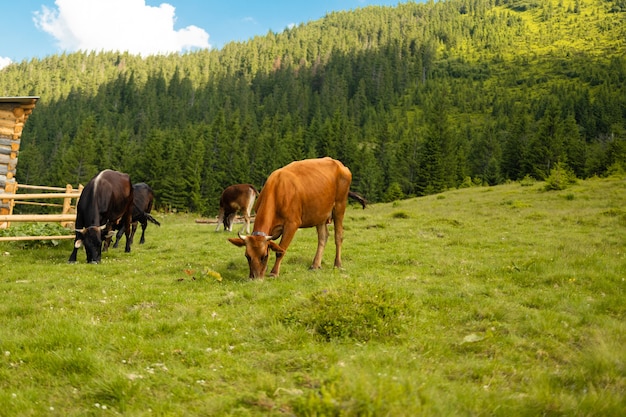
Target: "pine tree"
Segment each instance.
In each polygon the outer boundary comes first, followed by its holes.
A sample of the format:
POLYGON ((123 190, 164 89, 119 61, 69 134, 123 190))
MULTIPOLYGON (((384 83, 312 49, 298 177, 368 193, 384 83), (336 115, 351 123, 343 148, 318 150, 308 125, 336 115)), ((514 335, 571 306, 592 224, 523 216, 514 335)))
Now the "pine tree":
POLYGON ((472 177, 481 179, 484 184, 494 185, 501 182, 500 167, 498 161, 501 161, 501 153, 500 144, 496 135, 495 125, 480 134, 472 144, 469 158, 472 166, 472 177))
POLYGON ((99 171, 97 163, 98 163, 96 147, 96 125, 94 116, 88 116, 81 124, 71 144, 62 157, 63 170, 66 175, 69 182, 79 184, 85 184, 99 171))
POLYGON ((519 116, 516 117, 511 131, 506 133, 503 144, 501 170, 504 177, 513 180, 518 180, 522 178, 527 174, 532 174, 524 168, 529 164, 523 159, 528 156, 527 150, 530 133, 530 121, 529 117, 526 113, 518 112, 519 116))
POLYGON ((160 201, 170 209, 174 210, 189 211, 188 203, 189 191, 188 184, 184 175, 184 167, 188 162, 189 154, 183 143, 180 135, 176 135, 166 142, 165 150, 166 152, 166 171, 160 188, 161 192, 160 201))
POLYGON ((420 172, 418 176, 416 187, 419 194, 423 195, 441 192, 448 187, 454 186, 455 171, 454 166, 454 157, 451 153, 452 145, 452 133, 449 126, 448 113, 447 93, 445 88, 431 94, 428 100, 424 103, 425 109, 425 121, 426 127, 424 143, 420 155, 420 172))
POLYGON ((563 154, 563 130, 562 121, 559 116, 557 107, 555 103, 551 103, 543 116, 538 123, 538 130, 531 140, 529 146, 529 154, 533 175, 539 179, 544 179, 548 177, 551 169, 557 161, 562 160, 563 154))
MULTIPOLYGON (((183 167, 183 175, 182 179, 184 186, 183 186, 186 198, 185 207, 192 212, 205 213, 207 204, 201 193, 202 175, 202 170, 204 163, 204 155, 205 151, 203 138, 196 136, 195 140, 191 141, 189 148, 183 151, 185 156, 180 162, 183 167)), ((195 134, 192 128, 185 131, 186 136, 195 134)))
POLYGON ((136 171, 137 173, 137 183, 140 180, 149 184, 154 191, 156 199, 160 201, 167 165, 165 149, 166 139, 166 133, 157 129, 153 129, 149 133, 141 147, 142 151, 136 171))
POLYGON ((359 152, 358 160, 359 162, 353 169, 353 188, 363 195, 371 202, 382 201, 384 174, 375 157, 371 148, 367 147, 363 147, 359 152))

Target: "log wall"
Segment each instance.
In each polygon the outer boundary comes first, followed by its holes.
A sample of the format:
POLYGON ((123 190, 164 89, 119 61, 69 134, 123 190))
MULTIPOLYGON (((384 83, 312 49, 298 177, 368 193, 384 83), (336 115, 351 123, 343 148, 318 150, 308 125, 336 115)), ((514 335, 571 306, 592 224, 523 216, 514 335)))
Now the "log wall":
MULTIPOLYGON (((16 190, 16 182, 15 177, 22 132, 25 124, 28 118, 34 109, 39 97, 0 97, 0 215, 7 215, 12 214, 13 206, 13 200, 6 199, 2 199, 2 193, 14 194, 16 190)), ((6 222, 0 222, 0 228, 7 227, 6 222)))

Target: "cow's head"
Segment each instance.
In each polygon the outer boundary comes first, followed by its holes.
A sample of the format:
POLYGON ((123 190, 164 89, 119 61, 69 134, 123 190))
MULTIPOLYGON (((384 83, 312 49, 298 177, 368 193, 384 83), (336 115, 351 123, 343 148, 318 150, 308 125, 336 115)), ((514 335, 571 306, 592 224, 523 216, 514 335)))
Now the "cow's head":
POLYGON ((87 262, 96 264, 101 261, 102 248, 103 232, 107 225, 103 226, 93 226, 81 229, 75 229, 77 237, 75 241, 75 248, 79 248, 82 244, 85 247, 87 262))
POLYGON ((252 235, 244 236, 240 234, 238 238, 228 238, 229 241, 236 246, 246 248, 245 255, 248 261, 250 271, 249 278, 263 278, 265 275, 269 258, 270 249, 276 252, 277 256, 281 256, 286 251, 273 241, 274 237, 262 235, 256 235, 253 233, 252 235))
POLYGON ((107 252, 113 237, 115 234, 115 230, 110 228, 107 228, 107 226, 102 226, 101 229, 102 230, 101 235, 101 240, 103 244, 103 248, 102 251, 107 252))

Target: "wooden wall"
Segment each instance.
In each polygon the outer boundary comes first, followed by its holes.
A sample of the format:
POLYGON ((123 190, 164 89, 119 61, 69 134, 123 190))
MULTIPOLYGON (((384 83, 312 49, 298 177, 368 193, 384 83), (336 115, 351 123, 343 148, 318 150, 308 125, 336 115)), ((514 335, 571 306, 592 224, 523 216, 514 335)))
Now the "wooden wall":
POLYGON ((12 206, 11 201, 1 199, 1 193, 14 193, 16 189, 16 184, 15 177, 22 132, 25 124, 28 118, 34 109, 37 101, 40 97, 0 97, 0 214, 12 214, 12 206))

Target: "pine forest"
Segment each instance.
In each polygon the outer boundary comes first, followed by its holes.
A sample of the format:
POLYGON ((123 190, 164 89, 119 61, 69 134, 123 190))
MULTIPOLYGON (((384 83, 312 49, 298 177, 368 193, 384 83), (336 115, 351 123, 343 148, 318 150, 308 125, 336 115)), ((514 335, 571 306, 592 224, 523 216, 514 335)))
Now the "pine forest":
POLYGON ((369 6, 346 12, 333 12, 318 20, 220 48, 177 54, 143 57, 120 52, 75 52, 15 63, 0 71, 0 91, 2 96, 37 96, 41 97, 23 132, 17 172, 17 183, 61 186, 83 184, 105 167, 129 173, 133 181, 152 185, 159 209, 215 215, 221 191, 230 184, 250 182, 261 189, 269 173, 293 160, 329 155, 344 162, 353 172, 352 188, 374 203, 437 193, 451 188, 499 184, 527 179, 545 180, 558 168, 579 179, 626 171, 626 0, 444 0, 437 2, 403 2, 394 7, 369 6))

